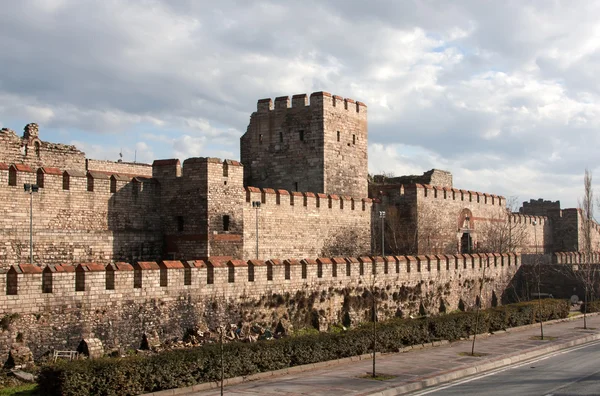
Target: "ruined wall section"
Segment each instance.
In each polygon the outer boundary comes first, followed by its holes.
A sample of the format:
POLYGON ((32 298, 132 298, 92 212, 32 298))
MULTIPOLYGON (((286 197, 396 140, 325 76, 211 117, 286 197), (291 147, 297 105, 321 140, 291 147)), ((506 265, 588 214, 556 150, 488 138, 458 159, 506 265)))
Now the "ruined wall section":
POLYGON ((75 146, 46 142, 39 139, 39 130, 37 124, 32 123, 25 126, 23 137, 19 137, 15 132, 7 128, 0 129, 0 162, 11 164, 24 164, 36 169, 43 166, 82 171, 86 171, 85 154, 76 148, 75 146))
POLYGON ((371 249, 370 225, 371 221, 371 200, 344 196, 317 194, 309 192, 289 192, 285 190, 261 189, 248 186, 244 208, 244 259, 256 258, 256 218, 258 214, 258 224, 259 260, 275 257, 291 257, 295 258, 316 257, 322 254, 323 249, 348 245, 348 238, 352 241, 350 245, 362 253, 369 253, 371 249), (256 209, 251 206, 253 201, 261 202, 260 208, 256 209))
MULTIPOLYGON (((358 197, 368 197, 368 146, 367 106, 361 102, 335 95, 331 96, 323 92, 322 99, 324 128, 324 188, 321 192, 358 197)), ((311 97, 311 101, 318 98, 311 97)))
POLYGON ((152 178, 152 165, 148 164, 140 163, 116 161, 86 159, 86 169, 90 171, 98 171, 110 174, 118 173, 122 175, 139 176, 152 178))
POLYGON ((306 95, 294 95, 290 108, 290 98, 287 96, 275 98, 274 109, 271 99, 258 100, 257 111, 252 114, 246 133, 240 139, 241 161, 244 165, 244 182, 246 186, 266 187, 296 191, 313 191, 324 192, 323 121, 323 106, 318 93, 312 93, 311 103, 307 106, 306 95))
POLYGON ((37 359, 53 349, 74 350, 83 337, 99 338, 103 342, 105 350, 139 348, 143 334, 156 335, 162 340, 183 337, 187 329, 215 330, 222 323, 242 323, 244 327, 257 323, 273 330, 279 321, 289 322, 288 330, 316 326, 321 330, 350 318, 352 325, 369 320, 369 305, 362 302, 365 286, 374 283, 382 299, 379 310, 380 319, 417 314, 421 308, 430 313, 450 312, 462 305, 473 308, 479 291, 479 282, 484 282, 482 304, 487 307, 495 301, 503 301, 503 295, 520 265, 520 257, 516 255, 460 255, 321 258, 315 260, 223 261, 171 261, 110 264, 106 267, 93 264, 42 267, 23 265, 13 267, 6 273, 0 274, 0 307, 5 325, 0 330, 0 361, 6 361, 11 346, 18 339, 30 348, 37 359))
POLYGON ((81 172, 70 171, 64 172, 56 168, 42 168, 37 172, 22 164, 14 174, 14 185, 9 185, 9 175, 15 168, 1 164, 0 171, 0 227, 4 232, 0 249, 0 267, 29 262, 30 203, 32 203, 34 263, 54 264, 82 261, 108 262, 112 260, 127 260, 159 257, 162 246, 158 210, 155 199, 159 186, 151 180, 135 180, 124 178, 110 178, 104 174, 97 177, 81 172), (41 184, 39 191, 30 196, 23 189, 23 183, 41 184))

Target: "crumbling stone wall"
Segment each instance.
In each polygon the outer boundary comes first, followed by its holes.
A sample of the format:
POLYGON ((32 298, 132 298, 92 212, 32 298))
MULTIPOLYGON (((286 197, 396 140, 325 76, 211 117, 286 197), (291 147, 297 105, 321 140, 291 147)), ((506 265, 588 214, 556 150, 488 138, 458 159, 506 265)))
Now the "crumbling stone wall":
POLYGON ((81 171, 85 171, 85 154, 76 148, 75 146, 46 142, 39 139, 39 130, 37 124, 32 123, 25 126, 22 139, 15 132, 7 128, 0 129, 0 161, 7 164, 18 163, 27 165, 34 169, 45 166, 63 169, 69 169, 81 171))
POLYGON ((52 349, 75 350, 82 339, 96 338, 102 342, 105 352, 115 348, 139 348, 144 334, 157 335, 162 340, 183 337, 187 329, 200 328, 214 330, 218 325, 234 323, 244 325, 257 324, 274 329, 280 321, 286 323, 289 330, 315 326, 322 330, 333 324, 355 325, 370 318, 369 293, 377 295, 380 318, 436 313, 474 306, 480 282, 484 283, 482 304, 488 306, 502 301, 503 295, 520 264, 519 255, 475 255, 398 257, 322 258, 316 260, 222 261, 188 261, 140 262, 133 265, 118 263, 106 267, 94 264, 43 267, 24 265, 11 267, 8 273, 0 275, 0 361, 6 361, 11 345, 18 342, 29 347, 37 359, 52 349))

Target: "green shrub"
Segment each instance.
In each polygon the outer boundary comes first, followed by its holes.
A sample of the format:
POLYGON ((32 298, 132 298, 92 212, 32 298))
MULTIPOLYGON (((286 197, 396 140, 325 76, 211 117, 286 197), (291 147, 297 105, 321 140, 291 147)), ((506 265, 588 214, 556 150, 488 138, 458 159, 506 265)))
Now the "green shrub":
POLYGON ((587 302, 587 305, 586 303, 582 303, 580 307, 580 312, 585 313, 583 312, 590 313, 600 312, 600 300, 596 300, 596 301, 587 302), (587 306, 587 311, 586 308, 586 304, 587 306))
MULTIPOLYGON (((69 362, 63 361, 44 366, 38 378, 39 387, 49 395, 133 395, 215 381, 220 378, 220 345, 208 344, 203 346, 184 350, 165 351, 155 355, 76 361, 69 362)), ((250 375, 255 373, 370 353, 373 346, 373 328, 371 324, 343 332, 310 334, 254 343, 231 343, 223 345, 225 378, 250 375)), ((397 318, 376 324, 377 350, 381 352, 394 352, 405 346, 428 343, 443 339, 452 341, 472 335, 475 330, 476 312, 457 312, 434 317, 411 319, 397 318)), ((533 323, 541 318, 545 320, 568 317, 569 303, 563 300, 541 299, 541 309, 538 300, 503 306, 480 311, 477 323, 477 333, 483 333, 533 323)))

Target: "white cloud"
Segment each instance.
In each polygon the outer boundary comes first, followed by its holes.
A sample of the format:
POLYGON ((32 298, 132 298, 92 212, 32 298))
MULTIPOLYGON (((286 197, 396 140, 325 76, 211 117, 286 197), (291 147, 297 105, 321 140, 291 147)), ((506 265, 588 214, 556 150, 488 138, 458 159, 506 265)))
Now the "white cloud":
POLYGON ((435 166, 453 171, 456 186, 500 194, 563 200, 568 205, 575 205, 584 168, 598 169, 595 150, 599 142, 600 84, 595 76, 600 65, 600 2, 462 2, 399 2, 347 0, 341 8, 337 2, 309 0, 299 3, 178 1, 151 0, 141 3, 118 1, 84 3, 74 0, 28 1, 11 2, 0 10, 0 50, 4 54, 0 69, 0 117, 4 125, 18 131, 23 126, 10 123, 38 121, 44 139, 44 129, 58 129, 66 141, 77 141, 89 156, 112 159, 124 145, 127 154, 151 162, 152 157, 231 156, 237 153, 237 145, 259 98, 323 90, 366 102, 369 107, 370 172, 418 173, 435 166))

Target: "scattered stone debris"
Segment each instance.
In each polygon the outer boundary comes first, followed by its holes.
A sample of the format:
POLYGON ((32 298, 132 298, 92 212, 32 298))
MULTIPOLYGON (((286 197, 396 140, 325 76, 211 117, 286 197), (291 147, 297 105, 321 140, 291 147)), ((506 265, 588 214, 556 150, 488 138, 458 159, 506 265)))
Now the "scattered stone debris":
POLYGON ((22 343, 15 342, 11 346, 8 359, 5 365, 8 368, 23 368, 34 363, 33 356, 32 352, 27 346, 22 343))
POLYGON ((21 370, 13 370, 15 369, 11 370, 12 375, 13 375, 20 380, 27 382, 35 382, 37 377, 33 374, 25 372, 21 370))

